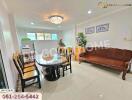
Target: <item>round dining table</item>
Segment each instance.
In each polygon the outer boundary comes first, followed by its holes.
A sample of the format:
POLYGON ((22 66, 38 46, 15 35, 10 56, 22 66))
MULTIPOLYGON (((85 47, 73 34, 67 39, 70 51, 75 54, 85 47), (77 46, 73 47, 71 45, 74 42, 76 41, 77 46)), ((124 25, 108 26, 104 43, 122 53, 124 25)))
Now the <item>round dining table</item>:
POLYGON ((36 62, 41 66, 44 67, 46 72, 45 79, 49 81, 54 81, 60 78, 60 68, 59 67, 66 62, 67 62, 67 60, 65 56, 60 56, 62 55, 56 54, 52 55, 50 59, 45 59, 45 58, 41 53, 39 56, 38 54, 35 58, 36 62))

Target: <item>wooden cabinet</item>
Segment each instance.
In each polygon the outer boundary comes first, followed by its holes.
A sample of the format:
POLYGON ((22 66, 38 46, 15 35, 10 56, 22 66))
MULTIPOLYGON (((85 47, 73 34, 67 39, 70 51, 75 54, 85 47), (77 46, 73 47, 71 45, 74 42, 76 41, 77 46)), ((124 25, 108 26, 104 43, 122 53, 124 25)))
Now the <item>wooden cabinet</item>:
POLYGON ((79 59, 79 54, 83 52, 85 52, 85 48, 83 47, 77 46, 76 48, 75 46, 74 53, 74 60, 78 61, 79 59))

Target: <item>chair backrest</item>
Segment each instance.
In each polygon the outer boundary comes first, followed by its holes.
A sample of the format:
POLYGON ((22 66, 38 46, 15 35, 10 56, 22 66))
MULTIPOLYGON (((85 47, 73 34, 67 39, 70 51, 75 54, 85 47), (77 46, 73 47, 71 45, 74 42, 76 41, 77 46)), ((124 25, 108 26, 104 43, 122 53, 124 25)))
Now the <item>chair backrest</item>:
POLYGON ((19 65, 21 68, 22 70, 24 67, 24 65, 21 60, 19 56, 18 56, 17 60, 19 64, 19 65))
POLYGON ((66 55, 66 48, 64 47, 58 47, 57 49, 57 53, 60 54, 66 55))
POLYGON ((23 73, 23 72, 20 66, 19 65, 18 61, 17 60, 17 55, 15 54, 13 54, 13 61, 19 74, 22 79, 23 73))
POLYGON ((66 55, 67 60, 71 65, 71 54, 67 54, 69 55, 66 55))
POLYGON ((19 65, 24 66, 24 61, 22 53, 21 53, 18 51, 15 53, 19 62, 20 63, 22 63, 19 65))
POLYGON ((73 52, 72 48, 70 47, 69 46, 66 50, 66 55, 72 54, 73 52))
POLYGON ((23 70, 24 64, 23 59, 22 61, 23 57, 22 59, 22 54, 18 52, 15 53, 17 61, 21 69, 22 70, 23 70))
POLYGON ((18 58, 19 56, 19 59, 24 67, 24 59, 23 55, 19 53, 18 58))

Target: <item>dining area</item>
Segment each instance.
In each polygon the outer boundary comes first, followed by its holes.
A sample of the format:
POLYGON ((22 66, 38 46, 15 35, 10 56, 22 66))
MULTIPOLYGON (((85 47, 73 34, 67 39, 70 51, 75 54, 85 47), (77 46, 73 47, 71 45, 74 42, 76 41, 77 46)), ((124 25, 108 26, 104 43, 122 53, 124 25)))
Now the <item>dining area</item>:
POLYGON ((52 82, 52 81, 56 81, 60 78, 64 77, 67 70, 70 73, 72 73, 72 66, 71 62, 72 56, 72 48, 58 48, 57 47, 56 52, 52 53, 51 52, 47 53, 37 53, 33 52, 22 54, 24 53, 18 52, 14 53, 13 56, 13 61, 16 68, 17 69, 19 78, 21 85, 21 87, 23 93, 25 88, 30 86, 36 83, 41 90, 41 75, 43 75, 45 80, 52 82), (41 70, 39 70, 39 67, 41 67, 41 70))

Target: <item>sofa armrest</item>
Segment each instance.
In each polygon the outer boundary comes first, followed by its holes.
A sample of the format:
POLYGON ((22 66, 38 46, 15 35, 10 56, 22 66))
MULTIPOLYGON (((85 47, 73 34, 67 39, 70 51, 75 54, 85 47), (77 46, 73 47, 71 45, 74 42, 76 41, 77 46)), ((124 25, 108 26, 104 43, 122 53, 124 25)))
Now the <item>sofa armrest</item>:
POLYGON ((125 63, 129 65, 132 64, 132 59, 129 61, 125 63))
POLYGON ((131 63, 132 65, 132 57, 129 63, 131 63))
POLYGON ((132 58, 129 62, 129 66, 131 66, 132 64, 132 58))
POLYGON ((126 61, 125 64, 132 64, 132 59, 129 60, 131 61, 126 61))
POLYGON ((127 68, 127 72, 128 74, 131 70, 132 58, 131 60, 125 63, 125 65, 127 68))
POLYGON ((125 62, 126 69, 127 67, 130 72, 132 62, 132 58, 130 61, 125 62))
POLYGON ((84 52, 80 54, 79 53, 79 57, 82 57, 88 53, 84 52))

